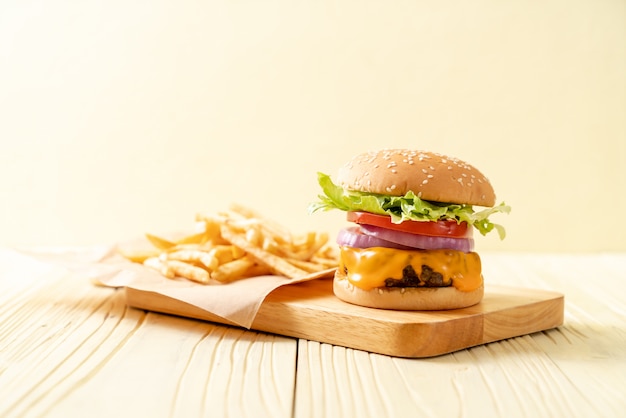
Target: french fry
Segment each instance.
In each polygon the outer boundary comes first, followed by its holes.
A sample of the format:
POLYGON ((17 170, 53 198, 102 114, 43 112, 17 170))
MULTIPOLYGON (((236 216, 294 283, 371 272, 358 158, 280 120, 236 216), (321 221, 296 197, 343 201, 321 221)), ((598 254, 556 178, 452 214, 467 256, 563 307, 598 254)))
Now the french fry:
POLYGON ((188 249, 183 249, 168 253, 166 259, 169 260, 175 260, 179 261, 195 263, 199 263, 203 265, 206 269, 211 270, 215 270, 219 265, 219 261, 216 257, 215 259, 209 251, 208 253, 200 250, 188 249))
POLYGON ((209 252, 210 256, 216 259, 219 264, 223 264, 234 260, 240 258, 245 254, 238 249, 238 248, 230 244, 228 245, 218 245, 213 247, 209 252))
POLYGON ((314 232, 308 234, 304 243, 298 244, 294 246, 294 250, 288 251, 286 255, 291 258, 301 260, 303 261, 308 260, 316 254, 328 241, 328 235, 324 233, 319 234, 314 232))
POLYGON ((265 241, 259 228, 257 227, 251 227, 245 231, 245 236, 247 241, 256 246, 263 246, 264 242, 265 241))
POLYGON ((220 228, 224 221, 224 218, 221 216, 200 213, 196 215, 196 221, 204 223, 204 234, 206 238, 206 242, 212 244, 216 245, 225 244, 229 243, 223 239, 220 234, 220 228))
POLYGON ((266 265, 256 263, 247 270, 242 278, 253 277, 271 274, 270 270, 266 265))
POLYGON ((325 269, 328 268, 337 267, 337 259, 335 258, 331 258, 315 256, 311 257, 311 262, 315 263, 320 266, 321 266, 325 269))
POLYGON ((244 276, 247 270, 251 268, 255 264, 252 258, 245 256, 223 264, 209 274, 211 278, 224 283, 230 282, 244 276))
POLYGON ((173 242, 157 236, 150 234, 146 234, 146 238, 158 249, 162 250, 166 250, 175 246, 176 244, 173 242))
POLYGON ((255 211, 238 204, 231 204, 229 213, 232 215, 235 214, 248 220, 252 220, 260 224, 265 233, 271 236, 279 243, 289 243, 291 240, 291 234, 287 229, 271 220, 264 218, 255 211))
POLYGON ((264 250, 249 243, 244 236, 234 231, 226 225, 222 227, 221 232, 222 236, 237 246, 244 250, 259 263, 267 265, 271 272, 291 278, 295 278, 305 276, 307 272, 293 265, 283 258, 264 250))
POLYGON ((298 259, 292 259, 287 259, 288 262, 296 267, 309 273, 311 273, 325 269, 327 267, 318 263, 311 261, 306 261, 298 259))
POLYGON ((168 269, 173 272, 175 276, 183 277, 196 282, 204 284, 208 284, 210 280, 210 276, 208 272, 201 268, 188 263, 176 260, 166 260, 162 262, 166 267, 168 269))
POLYGON ((166 250, 161 251, 164 253, 169 253, 186 250, 194 250, 207 252, 214 248, 214 245, 207 243, 202 244, 178 244, 166 250))
POLYGON ((270 274, 276 274, 290 278, 311 277, 327 277, 338 265, 338 254, 334 246, 328 246, 328 233, 310 232, 297 236, 290 233, 285 227, 260 216, 256 211, 240 205, 231 205, 228 210, 214 214, 200 213, 196 215, 196 221, 201 230, 178 239, 172 240, 149 234, 145 235, 154 248, 146 251, 120 253, 132 261, 141 263, 160 272, 164 276, 172 279, 178 277, 204 284, 215 283, 227 283, 245 278, 270 274))
POLYGON ((178 245, 191 244, 202 244, 208 241, 209 240, 209 236, 205 231, 199 233, 187 236, 180 239, 176 241, 177 246, 178 245))
POLYGON ((152 257, 147 259, 142 263, 146 266, 152 268, 156 270, 164 276, 170 279, 176 278, 176 273, 172 268, 168 266, 158 257, 152 257))
POLYGON ((240 258, 246 255, 246 254, 245 250, 241 249, 241 248, 234 245, 231 245, 231 249, 233 257, 236 258, 240 258))
POLYGON ((142 263, 146 260, 153 257, 158 257, 159 251, 154 249, 144 250, 132 250, 118 249, 119 253, 124 257, 129 260, 136 263, 142 263))

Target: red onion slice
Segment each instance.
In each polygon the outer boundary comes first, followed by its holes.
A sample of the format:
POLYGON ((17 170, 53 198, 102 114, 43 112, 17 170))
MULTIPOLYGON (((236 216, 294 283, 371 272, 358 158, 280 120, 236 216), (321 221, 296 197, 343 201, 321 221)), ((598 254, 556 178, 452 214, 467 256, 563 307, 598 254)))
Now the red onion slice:
POLYGON ((366 235, 403 246, 418 249, 451 249, 466 252, 472 251, 474 246, 474 242, 472 238, 461 238, 439 237, 420 235, 397 231, 370 225, 360 225, 361 232, 366 235))
POLYGON ((343 229, 339 231, 337 239, 337 244, 341 246, 347 246, 355 248, 385 247, 390 248, 398 249, 413 250, 414 248, 398 244, 378 238, 372 235, 366 235, 361 232, 359 227, 348 227, 350 228, 343 229))

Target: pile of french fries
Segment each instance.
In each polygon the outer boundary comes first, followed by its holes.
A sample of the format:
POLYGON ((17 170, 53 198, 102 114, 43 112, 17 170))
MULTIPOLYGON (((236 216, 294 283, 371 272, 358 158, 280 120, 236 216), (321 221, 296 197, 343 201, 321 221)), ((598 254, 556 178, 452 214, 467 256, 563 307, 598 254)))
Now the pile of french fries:
POLYGON ((233 205, 226 211, 210 214, 201 213, 196 216, 196 221, 200 228, 199 232, 174 240, 167 239, 150 234, 145 234, 153 248, 147 251, 121 253, 132 261, 141 263, 160 272, 164 276, 171 279, 184 278, 201 284, 226 283, 245 278, 270 274, 279 275, 293 279, 304 277, 336 268, 338 261, 338 256, 335 246, 328 245, 328 234, 323 232, 311 232, 296 236, 280 225, 261 216, 251 209, 238 205, 233 205))

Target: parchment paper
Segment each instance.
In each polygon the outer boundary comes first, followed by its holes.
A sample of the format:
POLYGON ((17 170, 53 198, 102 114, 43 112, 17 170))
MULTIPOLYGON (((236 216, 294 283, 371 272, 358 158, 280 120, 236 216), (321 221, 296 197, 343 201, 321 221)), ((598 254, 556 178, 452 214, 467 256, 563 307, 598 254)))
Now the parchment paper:
POLYGON ((334 274, 334 268, 296 279, 270 275, 248 278, 225 284, 199 284, 183 279, 168 279, 154 270, 130 261, 118 254, 116 246, 85 249, 29 249, 20 251, 38 261, 64 267, 73 274, 79 274, 97 285, 112 287, 126 287, 159 293, 188 303, 241 326, 250 329, 260 306, 268 294, 278 287, 309 280, 330 277, 334 274))

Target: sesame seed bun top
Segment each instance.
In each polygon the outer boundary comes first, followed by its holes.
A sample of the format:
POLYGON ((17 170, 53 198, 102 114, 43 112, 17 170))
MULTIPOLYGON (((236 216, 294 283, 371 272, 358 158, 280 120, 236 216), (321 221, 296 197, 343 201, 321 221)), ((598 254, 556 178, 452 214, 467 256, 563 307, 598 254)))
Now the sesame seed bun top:
POLYGON ((339 170, 337 181, 341 187, 351 190, 397 196, 401 196, 411 191, 424 200, 446 203, 456 203, 492 207, 495 203, 495 194, 491 183, 478 169, 459 159, 432 152, 403 149, 384 149, 356 155, 339 170))

